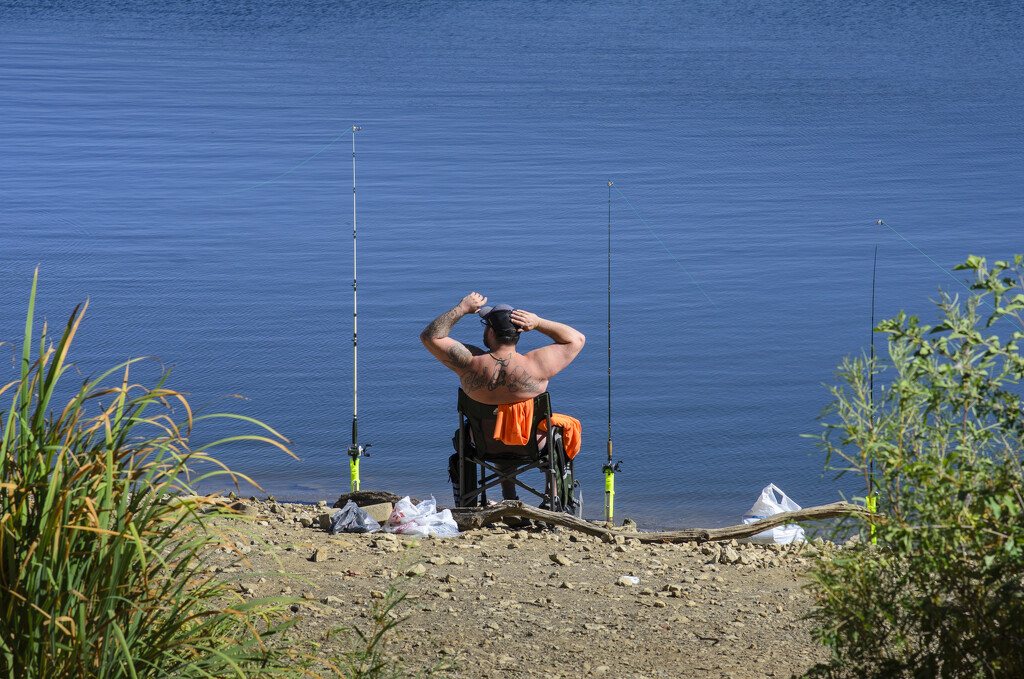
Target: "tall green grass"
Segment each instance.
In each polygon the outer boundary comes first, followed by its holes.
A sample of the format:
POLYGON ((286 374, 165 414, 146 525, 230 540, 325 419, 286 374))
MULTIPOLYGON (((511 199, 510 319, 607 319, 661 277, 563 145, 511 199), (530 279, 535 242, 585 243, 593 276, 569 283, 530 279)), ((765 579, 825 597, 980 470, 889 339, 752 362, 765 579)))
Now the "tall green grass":
POLYGON ((216 548, 226 545, 209 520, 223 512, 212 497, 196 497, 193 485, 221 474, 227 482, 239 478, 207 453, 215 445, 240 440, 270 444, 288 452, 285 438, 251 418, 227 414, 195 416, 184 395, 165 387, 166 371, 151 388, 130 382, 134 359, 61 392, 73 394, 62 408, 54 404, 59 386, 70 382, 68 353, 87 306, 76 307, 59 337, 49 337, 45 324, 36 340, 33 320, 37 283, 33 279, 18 378, 0 388, 0 399, 10 399, 10 408, 0 411, 0 677, 223 677, 266 676, 296 672, 283 645, 270 643, 290 625, 284 600, 243 600, 228 582, 210 577, 205 563, 216 548), (233 436, 193 450, 188 439, 196 422, 214 417, 244 420, 256 433, 233 436))

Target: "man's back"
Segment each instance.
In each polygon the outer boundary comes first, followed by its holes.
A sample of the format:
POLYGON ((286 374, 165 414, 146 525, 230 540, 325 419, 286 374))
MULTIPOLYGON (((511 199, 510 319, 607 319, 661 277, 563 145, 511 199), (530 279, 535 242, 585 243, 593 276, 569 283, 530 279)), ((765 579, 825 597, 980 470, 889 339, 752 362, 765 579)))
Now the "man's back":
POLYGON ((528 355, 524 356, 512 350, 501 357, 500 352, 490 352, 473 355, 464 369, 458 371, 462 387, 466 394, 478 402, 497 405, 512 403, 535 397, 547 390, 548 379, 539 379, 535 376, 536 368, 528 355))

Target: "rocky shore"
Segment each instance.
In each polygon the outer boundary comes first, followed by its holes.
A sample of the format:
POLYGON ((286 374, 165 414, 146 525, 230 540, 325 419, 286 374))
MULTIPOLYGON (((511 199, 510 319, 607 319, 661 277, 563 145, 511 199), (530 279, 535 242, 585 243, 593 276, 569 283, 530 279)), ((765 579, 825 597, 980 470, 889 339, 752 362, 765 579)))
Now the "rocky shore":
POLYGON ((565 530, 532 531, 497 524, 448 539, 412 539, 384 533, 330 535, 322 526, 333 511, 326 502, 310 505, 249 501, 239 504, 245 521, 218 519, 219 527, 230 528, 231 544, 220 550, 209 567, 219 576, 236 580, 243 597, 290 595, 300 600, 291 607, 300 619, 292 636, 297 644, 323 657, 345 646, 329 631, 367 625, 370 605, 383 599, 393 584, 407 596, 396 612, 405 619, 388 638, 388 655, 414 670, 447 664, 449 677, 787 677, 798 675, 826 657, 826 651, 812 641, 804 616, 811 602, 802 588, 811 561, 835 548, 823 542, 782 547, 727 544, 644 544, 621 535, 611 542, 565 530))

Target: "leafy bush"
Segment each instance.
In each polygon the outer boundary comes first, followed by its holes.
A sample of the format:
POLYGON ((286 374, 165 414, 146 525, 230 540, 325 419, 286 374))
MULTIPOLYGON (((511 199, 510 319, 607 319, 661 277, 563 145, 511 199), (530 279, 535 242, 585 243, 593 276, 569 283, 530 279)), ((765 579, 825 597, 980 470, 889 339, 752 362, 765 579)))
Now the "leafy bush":
POLYGON ((843 677, 1024 677, 1024 501, 1021 496, 1024 423, 1020 386, 1024 365, 1017 343, 1024 337, 1021 256, 1010 262, 996 262, 990 271, 983 258, 971 257, 956 269, 973 271, 972 296, 964 303, 944 292, 936 302, 942 320, 933 328, 903 314, 879 324, 876 330, 888 335, 888 361, 844 360, 820 441, 832 469, 863 476, 870 492, 876 495, 880 517, 870 522, 853 518, 861 545, 817 566, 810 589, 815 598, 815 636, 834 651, 834 661, 814 669, 813 675, 843 677), (877 396, 870 391, 872 372, 884 383, 877 396), (995 322, 1010 338, 1004 343, 990 330, 995 322))
POLYGON ((86 308, 76 308, 54 347, 44 325, 37 358, 33 360, 33 315, 36 285, 33 281, 21 357, 20 378, 0 389, 12 400, 9 410, 0 413, 0 675, 7 677, 235 677, 293 673, 286 653, 266 643, 290 624, 284 614, 285 601, 241 599, 226 582, 207 576, 206 561, 213 550, 226 544, 209 525, 209 519, 225 510, 208 511, 214 499, 194 496, 191 484, 218 473, 233 477, 223 466, 192 480, 197 463, 217 464, 203 449, 190 450, 188 439, 193 423, 211 417, 244 419, 262 431, 228 438, 266 442, 286 450, 284 438, 252 419, 224 414, 195 417, 183 395, 164 387, 166 372, 152 389, 129 383, 130 361, 80 385, 64 408, 53 409, 59 382, 68 372, 67 354, 86 308), (175 422, 172 405, 185 414, 182 422, 175 422))

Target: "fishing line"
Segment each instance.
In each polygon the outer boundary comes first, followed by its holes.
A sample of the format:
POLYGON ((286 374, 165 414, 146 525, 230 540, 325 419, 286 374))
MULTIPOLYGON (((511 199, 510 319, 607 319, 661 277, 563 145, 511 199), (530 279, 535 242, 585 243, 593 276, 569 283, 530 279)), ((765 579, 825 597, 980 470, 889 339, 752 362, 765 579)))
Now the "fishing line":
POLYGON ((610 526, 614 522, 614 485, 615 473, 620 471, 622 460, 613 463, 612 420, 612 372, 611 349, 612 323, 611 304, 612 274, 612 209, 612 192, 613 188, 632 210, 641 222, 687 275, 693 283, 713 306, 718 307, 682 263, 671 251, 633 205, 612 181, 608 181, 608 250, 607 254, 608 264, 608 283, 607 287, 608 299, 608 386, 607 390, 608 414, 607 460, 602 469, 605 479, 605 520, 610 526))
MULTIPOLYGON (((934 265, 955 281, 971 294, 972 292, 971 288, 965 283, 939 264, 931 257, 890 225, 879 218, 875 224, 884 226, 890 230, 895 234, 925 257, 934 265)), ((1023 330, 1024 326, 1008 315, 1004 315, 999 318, 1006 318, 1023 330)), ((994 306, 979 298, 980 303, 989 307, 995 310, 994 306)))
POLYGON ((717 308, 717 306, 682 263, 671 251, 628 199, 621 191, 618 187, 609 183, 610 185, 634 212, 637 217, 660 244, 663 248, 676 262, 693 283, 700 291, 708 302, 717 308))
POLYGON ((244 188, 219 194, 220 196, 232 195, 244 192, 267 185, 276 181, 300 168, 317 157, 330 148, 340 140, 347 134, 352 134, 354 139, 356 128, 353 128, 340 134, 315 153, 291 168, 272 178, 244 188))

